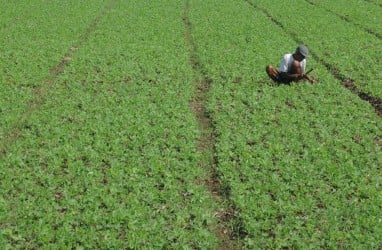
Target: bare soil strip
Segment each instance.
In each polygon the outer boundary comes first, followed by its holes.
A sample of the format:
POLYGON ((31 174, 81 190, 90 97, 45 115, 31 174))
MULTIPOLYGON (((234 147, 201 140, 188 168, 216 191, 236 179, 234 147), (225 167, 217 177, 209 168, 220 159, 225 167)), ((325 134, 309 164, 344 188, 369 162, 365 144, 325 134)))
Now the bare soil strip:
MULTIPOLYGON (((325 67, 336 79, 340 81, 342 85, 363 100, 368 102, 374 107, 375 111, 378 116, 382 117, 382 99, 378 97, 373 96, 372 94, 361 91, 355 84, 355 81, 348 77, 342 74, 339 69, 325 61, 321 58, 315 53, 311 51, 310 53, 314 59, 325 67)), ((299 44, 303 43, 303 41, 299 39, 297 35, 293 32, 288 31, 281 22, 276 19, 265 9, 255 4, 245 0, 245 1, 256 9, 258 9, 264 13, 271 21, 284 30, 284 32, 288 34, 295 42, 299 44)))
POLYGON ((214 125, 205 105, 207 101, 207 94, 212 84, 212 80, 207 75, 197 56, 197 52, 195 43, 192 37, 192 25, 189 18, 189 8, 190 10, 189 0, 185 0, 184 12, 182 17, 185 27, 185 31, 184 35, 185 43, 189 53, 189 60, 194 73, 195 96, 190 102, 190 106, 196 117, 198 122, 201 135, 197 142, 197 148, 201 155, 200 165, 205 169, 208 174, 207 178, 204 184, 210 192, 213 199, 220 205, 221 209, 214 214, 219 222, 216 228, 213 229, 216 236, 221 240, 218 249, 241 249, 238 243, 238 239, 240 235, 238 232, 232 232, 229 226, 229 222, 234 219, 237 214, 235 211, 234 206, 230 203, 227 190, 221 186, 218 174, 216 169, 218 161, 214 154, 216 150, 215 145, 216 142, 214 125))
POLYGON ((69 63, 76 52, 88 39, 90 35, 96 28, 99 22, 108 12, 112 8, 115 3, 115 0, 112 0, 106 5, 102 11, 90 24, 87 28, 84 33, 82 33, 77 42, 70 47, 57 65, 53 66, 50 71, 50 74, 44 82, 45 84, 38 86, 33 89, 34 94, 34 98, 29 101, 27 110, 22 114, 18 122, 14 125, 12 129, 5 134, 1 144, 0 145, 0 157, 3 157, 6 153, 9 146, 18 139, 22 135, 21 131, 26 121, 31 115, 34 112, 38 110, 48 95, 50 91, 50 87, 54 84, 58 76, 63 72, 65 68, 69 63))
POLYGON ((335 12, 329 9, 322 6, 320 6, 309 0, 304 0, 308 3, 318 8, 321 8, 330 13, 336 15, 336 16, 350 24, 351 24, 357 27, 374 36, 379 39, 382 39, 382 35, 370 29, 366 28, 361 25, 354 22, 348 17, 335 12))

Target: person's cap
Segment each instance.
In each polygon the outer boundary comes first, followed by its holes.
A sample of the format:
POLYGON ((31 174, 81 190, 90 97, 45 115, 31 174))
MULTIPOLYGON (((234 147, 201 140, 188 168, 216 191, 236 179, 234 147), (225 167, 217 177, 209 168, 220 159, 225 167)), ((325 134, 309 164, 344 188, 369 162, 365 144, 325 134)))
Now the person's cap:
POLYGON ((307 57, 309 53, 308 48, 304 45, 299 45, 296 50, 298 52, 305 57, 307 57))

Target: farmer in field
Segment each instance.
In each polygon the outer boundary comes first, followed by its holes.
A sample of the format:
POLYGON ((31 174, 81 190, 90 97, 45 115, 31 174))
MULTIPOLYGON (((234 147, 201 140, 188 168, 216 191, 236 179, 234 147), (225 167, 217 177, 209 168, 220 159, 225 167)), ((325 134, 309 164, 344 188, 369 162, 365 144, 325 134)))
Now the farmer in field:
POLYGON ((317 82, 305 72, 306 64, 306 58, 308 55, 308 48, 304 45, 299 45, 296 50, 293 54, 285 54, 282 59, 280 64, 278 70, 271 65, 266 66, 266 71, 269 77, 274 81, 280 83, 285 83, 289 84, 291 82, 297 82, 303 80, 307 80, 312 83, 317 82))

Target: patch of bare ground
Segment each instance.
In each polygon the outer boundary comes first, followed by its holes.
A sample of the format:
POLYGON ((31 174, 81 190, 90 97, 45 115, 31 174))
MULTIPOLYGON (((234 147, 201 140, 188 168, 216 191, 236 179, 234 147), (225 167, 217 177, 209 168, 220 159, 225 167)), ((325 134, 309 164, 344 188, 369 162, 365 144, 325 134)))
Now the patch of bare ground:
POLYGON ((382 138, 381 138, 377 136, 374 138, 375 145, 376 144, 381 150, 382 148, 382 138))
POLYGON ((39 109, 50 91, 50 87, 55 83, 59 75, 61 74, 72 59, 76 52, 88 39, 90 35, 96 28, 99 22, 115 4, 115 0, 112 0, 106 5, 102 11, 90 24, 84 32, 80 36, 76 44, 72 45, 61 59, 58 64, 54 65, 50 70, 50 74, 44 82, 44 84, 34 87, 33 92, 34 96, 29 102, 27 108, 18 121, 11 129, 4 134, 0 146, 0 157, 3 157, 7 152, 9 146, 14 142, 22 135, 21 131, 25 123, 32 113, 39 109))
POLYGON ((349 79, 343 79, 339 78, 337 79, 341 80, 343 86, 350 90, 353 93, 359 96, 362 100, 366 101, 371 104, 374 108, 377 115, 381 117, 382 117, 382 99, 378 97, 374 96, 373 96, 370 94, 359 90, 357 86, 355 85, 353 80, 349 79))
POLYGON ((229 190, 222 185, 216 169, 218 162, 215 156, 215 144, 216 142, 214 125, 211 117, 206 107, 207 100, 206 96, 213 82, 206 74, 198 58, 195 43, 192 37, 192 25, 189 18, 189 13, 190 7, 189 0, 184 0, 184 12, 182 18, 185 27, 184 38, 187 49, 188 48, 190 64, 194 72, 194 77, 195 93, 194 97, 190 102, 190 107, 197 119, 201 134, 196 142, 198 151, 201 153, 201 159, 199 165, 204 168, 208 175, 203 183, 208 189, 212 198, 216 201, 220 208, 214 215, 218 220, 218 224, 212 228, 216 236, 220 239, 220 243, 217 249, 239 249, 244 248, 238 244, 238 240, 240 237, 240 233, 231 231, 230 223, 237 218, 238 212, 230 202, 228 196, 229 190))

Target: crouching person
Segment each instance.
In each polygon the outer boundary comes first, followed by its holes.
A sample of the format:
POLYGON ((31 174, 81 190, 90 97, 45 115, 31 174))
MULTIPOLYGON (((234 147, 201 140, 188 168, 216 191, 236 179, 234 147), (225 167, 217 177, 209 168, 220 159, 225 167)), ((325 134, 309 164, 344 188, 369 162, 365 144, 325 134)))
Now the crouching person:
POLYGON ((292 82, 298 82, 302 80, 307 80, 312 83, 317 82, 305 72, 306 64, 306 58, 308 55, 308 48, 304 45, 299 45, 296 50, 293 54, 285 54, 282 59, 280 64, 278 70, 271 65, 266 66, 266 71, 269 77, 274 81, 280 83, 284 83, 288 84, 292 82))

